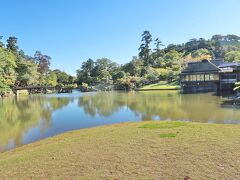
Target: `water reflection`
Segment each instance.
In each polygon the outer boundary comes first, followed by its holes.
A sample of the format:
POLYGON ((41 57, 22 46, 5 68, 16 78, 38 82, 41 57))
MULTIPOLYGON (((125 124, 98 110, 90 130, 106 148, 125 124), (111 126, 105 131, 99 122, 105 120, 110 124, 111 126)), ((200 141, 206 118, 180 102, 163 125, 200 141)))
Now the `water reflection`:
POLYGON ((0 102, 0 152, 12 148, 35 141, 71 130, 97 126, 105 124, 110 124, 131 121, 149 120, 153 119, 158 120, 179 120, 210 123, 240 123, 240 109, 222 103, 222 97, 209 94, 180 94, 176 91, 154 91, 152 92, 105 92, 80 94, 82 93, 60 95, 34 96, 15 98, 7 98, 0 102))
POLYGON ((22 138, 26 132, 34 126, 38 126, 42 132, 51 126, 52 112, 67 105, 71 100, 68 98, 60 98, 56 97, 52 98, 43 98, 40 96, 32 96, 28 97, 23 95, 23 97, 13 98, 7 98, 3 100, 0 100, 0 152, 6 148, 10 148, 16 146, 22 145, 22 138))
POLYGON ((107 117, 110 116, 115 112, 119 111, 121 107, 127 105, 127 100, 126 96, 124 99, 123 97, 128 95, 127 93, 123 93, 111 92, 108 93, 104 92, 99 92, 101 93, 88 94, 90 95, 83 96, 79 98, 79 102, 78 103, 79 107, 83 107, 85 113, 86 113, 94 117, 97 115, 99 115, 103 117, 107 117))
POLYGON ((194 121, 195 122, 208 122, 223 123, 227 121, 240 121, 240 111, 232 106, 224 106, 222 102, 222 98, 220 96, 216 96, 210 93, 206 94, 180 94, 175 91, 170 91, 160 92, 154 91, 152 92, 134 92, 124 93, 118 92, 106 93, 104 92, 100 93, 92 94, 85 96, 79 98, 79 106, 84 108, 84 111, 92 116, 100 115, 103 117, 107 117, 116 112, 120 110, 124 107, 128 108, 135 113, 136 116, 140 116, 142 120, 161 119, 194 121))

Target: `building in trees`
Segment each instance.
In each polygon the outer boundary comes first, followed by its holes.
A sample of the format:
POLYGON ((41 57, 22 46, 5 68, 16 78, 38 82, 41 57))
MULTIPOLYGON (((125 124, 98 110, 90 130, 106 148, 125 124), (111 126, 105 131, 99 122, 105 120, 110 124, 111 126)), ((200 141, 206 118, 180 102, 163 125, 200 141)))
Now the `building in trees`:
POLYGON ((189 62, 187 68, 183 69, 180 75, 181 79, 181 85, 183 92, 209 92, 214 91, 214 92, 227 90, 228 91, 232 91, 236 82, 240 80, 240 64, 235 62, 230 63, 226 63, 223 59, 218 59, 210 61, 208 60, 203 60, 199 62, 189 62))

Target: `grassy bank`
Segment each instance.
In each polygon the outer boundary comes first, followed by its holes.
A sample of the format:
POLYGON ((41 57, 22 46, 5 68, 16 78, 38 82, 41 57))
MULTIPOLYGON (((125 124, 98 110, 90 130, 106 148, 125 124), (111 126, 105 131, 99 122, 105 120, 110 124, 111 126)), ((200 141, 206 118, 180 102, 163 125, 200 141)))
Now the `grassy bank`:
POLYGON ((18 179, 29 178, 50 179, 48 178, 74 179, 78 178, 89 179, 182 179, 187 176, 193 179, 240 179, 240 125, 220 125, 191 123, 171 122, 167 121, 163 122, 149 121, 151 122, 128 123, 81 130, 67 133, 18 148, 12 151, 0 154, 0 178, 13 178, 18 179))
POLYGON ((169 84, 164 81, 158 83, 145 86, 136 90, 141 91, 156 90, 179 90, 180 88, 180 86, 175 83, 169 84))

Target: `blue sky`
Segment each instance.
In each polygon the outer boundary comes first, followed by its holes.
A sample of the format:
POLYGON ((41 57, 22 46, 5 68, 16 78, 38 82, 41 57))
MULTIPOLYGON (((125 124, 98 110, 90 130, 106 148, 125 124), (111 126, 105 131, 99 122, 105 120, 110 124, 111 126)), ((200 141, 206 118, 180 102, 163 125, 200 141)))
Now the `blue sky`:
POLYGON ((105 57, 122 64, 131 60, 132 56, 137 55, 143 30, 150 30, 154 38, 159 37, 165 45, 172 43, 182 43, 194 37, 200 37, 209 38, 214 34, 235 34, 240 35, 240 0, 0 0, 0 33, 5 39, 9 36, 13 35, 19 38, 19 45, 28 55, 33 55, 36 50, 40 50, 44 53, 52 57, 51 68, 58 68, 74 75, 77 68, 81 67, 81 63, 89 58, 95 59, 105 57))

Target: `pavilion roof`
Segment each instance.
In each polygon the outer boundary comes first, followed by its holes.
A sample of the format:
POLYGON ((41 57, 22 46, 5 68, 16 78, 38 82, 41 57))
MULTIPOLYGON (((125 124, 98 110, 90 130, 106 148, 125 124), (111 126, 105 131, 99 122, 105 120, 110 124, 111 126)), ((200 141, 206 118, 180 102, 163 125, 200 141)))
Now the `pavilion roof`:
POLYGON ((214 64, 208 60, 203 60, 200 62, 192 62, 188 63, 188 66, 181 72, 184 73, 190 73, 205 72, 218 72, 222 70, 214 64))

